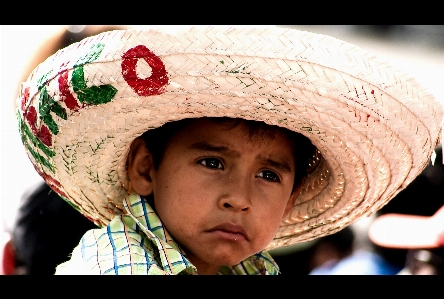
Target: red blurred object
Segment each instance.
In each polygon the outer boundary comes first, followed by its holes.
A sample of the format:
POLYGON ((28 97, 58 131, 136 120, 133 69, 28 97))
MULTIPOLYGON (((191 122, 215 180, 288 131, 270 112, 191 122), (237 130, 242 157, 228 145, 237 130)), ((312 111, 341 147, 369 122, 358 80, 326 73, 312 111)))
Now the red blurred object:
POLYGON ((15 256, 13 246, 11 240, 8 240, 4 245, 2 249, 3 250, 2 257, 2 264, 1 273, 0 274, 5 275, 13 275, 15 271, 16 266, 15 263, 15 256))

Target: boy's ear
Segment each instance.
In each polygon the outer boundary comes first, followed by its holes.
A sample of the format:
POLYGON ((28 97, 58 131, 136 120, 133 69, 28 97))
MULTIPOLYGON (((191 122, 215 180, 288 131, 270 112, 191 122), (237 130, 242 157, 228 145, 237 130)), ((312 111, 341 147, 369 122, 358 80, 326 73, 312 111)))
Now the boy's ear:
POLYGON ((152 193, 153 190, 152 185, 152 177, 154 169, 153 164, 152 156, 147 149, 143 138, 138 137, 131 144, 127 159, 127 170, 130 181, 130 188, 129 192, 133 192, 133 191, 142 196, 146 196, 152 193))
POLYGON ((288 201, 285 209, 284 212, 283 218, 287 217, 287 216, 290 212, 294 206, 299 195, 305 182, 305 177, 300 184, 298 186, 292 193, 288 201))

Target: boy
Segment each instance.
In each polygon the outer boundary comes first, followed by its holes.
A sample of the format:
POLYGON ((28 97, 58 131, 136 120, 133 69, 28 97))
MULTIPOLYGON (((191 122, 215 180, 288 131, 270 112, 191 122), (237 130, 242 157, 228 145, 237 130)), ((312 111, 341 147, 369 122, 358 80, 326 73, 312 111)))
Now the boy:
POLYGON ((333 38, 301 31, 272 28, 244 29, 220 27, 208 27, 174 31, 152 30, 125 30, 97 35, 58 52, 37 68, 22 87, 18 116, 23 143, 36 169, 54 190, 100 227, 87 232, 73 252, 70 260, 57 268, 57 274, 278 274, 278 268, 266 250, 310 240, 336 232, 364 216, 371 215, 407 185, 425 166, 440 138, 441 122, 444 114, 442 106, 415 81, 359 48, 333 38))

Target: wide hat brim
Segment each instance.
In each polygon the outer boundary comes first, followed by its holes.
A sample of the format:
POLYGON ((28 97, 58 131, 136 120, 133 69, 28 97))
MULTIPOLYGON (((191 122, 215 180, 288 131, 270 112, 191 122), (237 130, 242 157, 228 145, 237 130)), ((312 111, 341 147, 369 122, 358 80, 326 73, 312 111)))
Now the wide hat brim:
POLYGON ((419 249, 444 247, 444 206, 432 216, 424 216, 401 214, 387 214, 379 217, 373 221, 369 228, 369 237, 371 241, 380 246, 392 248, 407 249, 419 249))
POLYGON ((297 30, 271 27, 243 28, 217 26, 208 28, 196 27, 173 31, 157 30, 117 30, 93 36, 59 51, 37 67, 22 86, 17 113, 21 135, 26 150, 35 168, 53 189, 97 225, 104 226, 117 214, 122 213, 122 200, 126 195, 128 180, 125 167, 127 151, 132 140, 148 130, 179 119, 198 117, 239 117, 287 128, 307 136, 320 152, 312 158, 319 166, 309 175, 294 208, 283 222, 268 249, 310 240, 333 233, 363 217, 374 213, 414 179, 425 167, 440 138, 443 107, 418 82, 374 55, 346 42, 327 36, 297 30))

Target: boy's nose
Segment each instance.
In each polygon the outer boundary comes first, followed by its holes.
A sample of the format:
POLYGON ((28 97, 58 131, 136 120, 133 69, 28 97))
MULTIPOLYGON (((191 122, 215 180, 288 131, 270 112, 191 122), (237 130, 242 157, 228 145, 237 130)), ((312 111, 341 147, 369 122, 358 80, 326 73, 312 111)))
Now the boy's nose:
POLYGON ((225 209, 229 209, 236 212, 247 212, 251 210, 251 206, 252 186, 248 183, 247 179, 234 177, 235 176, 229 176, 227 179, 227 183, 221 196, 220 195, 219 204, 220 208, 225 209))

